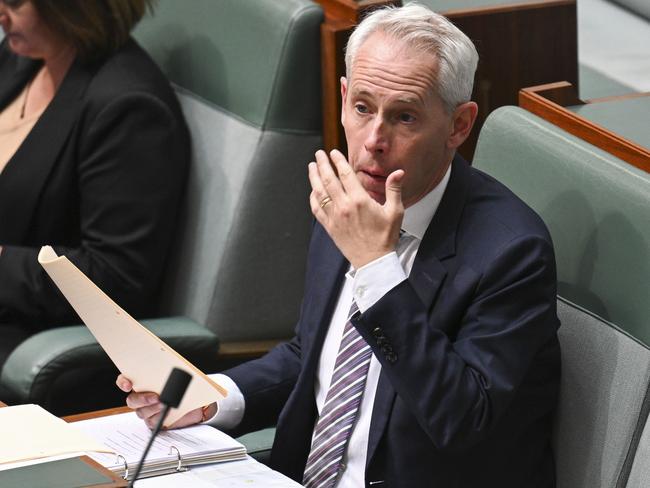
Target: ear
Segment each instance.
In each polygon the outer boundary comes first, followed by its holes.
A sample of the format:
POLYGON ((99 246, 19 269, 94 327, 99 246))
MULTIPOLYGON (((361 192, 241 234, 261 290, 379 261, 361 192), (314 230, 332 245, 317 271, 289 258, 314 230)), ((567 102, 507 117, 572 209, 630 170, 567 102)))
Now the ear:
POLYGON ((455 149, 461 145, 466 140, 470 133, 476 119, 478 111, 478 107, 476 103, 472 101, 469 101, 458 106, 452 116, 452 123, 451 132, 447 140, 447 147, 451 149, 455 149))
POLYGON ((341 122, 343 126, 345 123, 345 107, 346 103, 347 85, 347 80, 344 76, 340 78, 341 90, 341 122))

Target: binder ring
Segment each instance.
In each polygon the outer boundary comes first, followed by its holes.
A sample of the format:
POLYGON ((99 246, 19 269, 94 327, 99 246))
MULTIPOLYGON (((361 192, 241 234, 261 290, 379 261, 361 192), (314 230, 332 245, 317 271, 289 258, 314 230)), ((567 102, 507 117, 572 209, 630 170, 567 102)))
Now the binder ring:
POLYGON ((182 462, 182 458, 180 453, 177 447, 173 445, 171 445, 169 451, 169 455, 173 454, 173 451, 176 451, 177 459, 178 463, 176 468, 175 469, 176 472, 180 472, 187 471, 187 468, 183 466, 182 462))
POLYGON ((121 459, 124 466, 124 471, 123 479, 126 480, 128 479, 129 471, 128 465, 126 461, 125 457, 120 454, 117 454, 116 459, 116 464, 119 464, 121 459))

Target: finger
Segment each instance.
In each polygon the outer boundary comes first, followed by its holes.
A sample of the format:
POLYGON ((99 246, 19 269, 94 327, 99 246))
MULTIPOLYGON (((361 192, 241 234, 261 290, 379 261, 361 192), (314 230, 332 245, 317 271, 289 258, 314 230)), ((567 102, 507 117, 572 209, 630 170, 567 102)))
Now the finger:
POLYGON ((116 381, 116 385, 123 391, 128 393, 132 390, 132 386, 133 386, 131 382, 127 377, 122 374, 121 374, 117 377, 116 381))
POLYGON ((317 163, 311 161, 308 166, 308 175, 311 187, 312 187, 312 193, 316 193, 315 197, 320 200, 328 196, 327 190, 325 189, 322 181, 317 167, 317 163))
POLYGON ((135 409, 135 412, 138 417, 144 420, 150 419, 150 418, 158 416, 163 409, 162 403, 157 403, 155 404, 135 409))
POLYGON ((402 191, 402 183, 404 175, 404 171, 400 169, 394 171, 387 177, 385 189, 386 201, 386 205, 389 210, 403 212, 402 191))
POLYGON ((203 415, 202 409, 198 408, 189 412, 168 427, 170 429, 174 429, 188 426, 192 425, 197 424, 202 421, 203 415))
POLYGON ((343 154, 338 150, 335 149, 330 152, 331 159, 337 169, 338 177, 346 193, 350 193, 358 191, 365 191, 358 179, 353 169, 343 154))
POLYGON ((133 392, 127 396, 126 402, 128 407, 132 409, 136 409, 152 405, 159 403, 159 398, 157 394, 150 392, 137 393, 133 392))
POLYGON ((150 417, 144 419, 144 421, 147 426, 150 430, 154 430, 156 427, 160 419, 161 414, 157 414, 150 417))
POLYGON ((318 222, 325 227, 327 227, 327 222, 330 220, 325 210, 327 206, 332 205, 332 203, 326 203, 326 205, 322 205, 323 200, 316 196, 315 192, 313 190, 310 195, 310 205, 312 213, 318 222))
POLYGON ((326 192, 321 183, 316 164, 312 162, 309 165, 309 177, 312 187, 312 191, 310 195, 310 206, 312 213, 320 223, 324 225, 328 218, 324 208, 332 204, 333 200, 326 192))
POLYGON ((339 179, 335 173, 329 158, 323 150, 316 151, 317 168, 319 176, 326 193, 335 201, 341 201, 345 196, 345 191, 339 179))

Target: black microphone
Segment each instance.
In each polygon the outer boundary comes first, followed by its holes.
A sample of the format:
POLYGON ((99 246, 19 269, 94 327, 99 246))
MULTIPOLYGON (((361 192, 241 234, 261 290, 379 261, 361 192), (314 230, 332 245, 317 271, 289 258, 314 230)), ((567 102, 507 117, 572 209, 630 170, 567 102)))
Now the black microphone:
POLYGON ((146 456, 152 445, 155 438, 159 432, 170 409, 178 407, 185 392, 192 378, 190 374, 185 371, 178 368, 173 368, 159 397, 160 401, 164 406, 158 423, 153 431, 148 443, 138 464, 135 473, 128 486, 129 488, 133 488, 134 483, 139 475, 143 466, 146 456))

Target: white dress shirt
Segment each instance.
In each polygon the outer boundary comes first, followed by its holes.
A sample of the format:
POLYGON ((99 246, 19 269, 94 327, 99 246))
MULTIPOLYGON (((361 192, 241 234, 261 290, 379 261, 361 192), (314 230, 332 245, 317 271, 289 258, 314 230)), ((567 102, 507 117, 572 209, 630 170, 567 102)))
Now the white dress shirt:
MULTIPOLYGON (((434 189, 413 205, 406 209, 401 229, 413 237, 399 257, 394 251, 356 270, 350 269, 346 275, 327 332, 319 360, 315 382, 315 393, 317 408, 319 413, 324 405, 343 331, 353 298, 362 314, 390 290, 406 279, 412 268, 417 251, 427 229, 438 207, 448 183, 451 171, 450 166, 443 179, 434 189)), ((356 422, 346 449, 345 460, 346 468, 339 477, 337 488, 357 488, 364 485, 365 469, 370 423, 381 366, 373 353, 370 364, 364 391, 356 422)), ((218 382, 228 389, 229 394, 227 398, 219 402, 217 414, 207 422, 219 428, 233 428, 242 420, 245 404, 243 396, 233 381, 223 374, 211 375, 218 382)))

